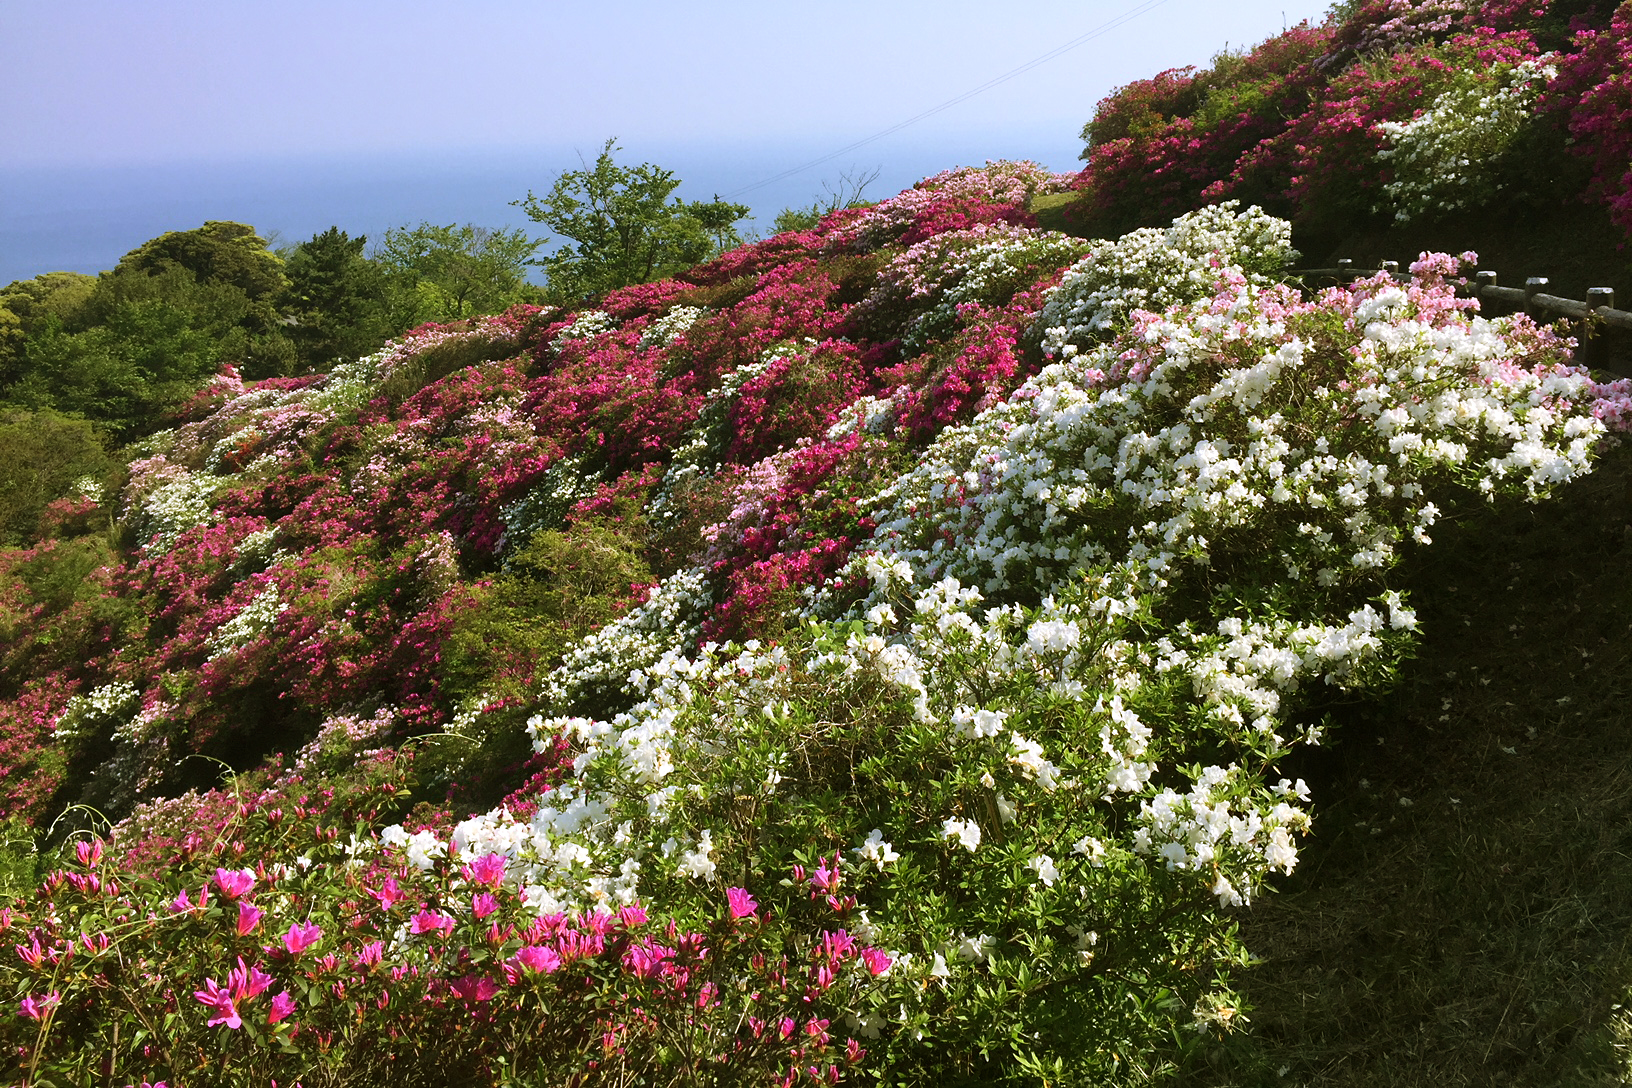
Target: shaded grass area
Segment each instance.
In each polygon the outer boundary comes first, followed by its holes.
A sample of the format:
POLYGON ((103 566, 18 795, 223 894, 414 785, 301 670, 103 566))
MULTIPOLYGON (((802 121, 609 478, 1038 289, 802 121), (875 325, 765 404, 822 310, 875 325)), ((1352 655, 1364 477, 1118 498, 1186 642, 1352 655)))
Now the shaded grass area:
POLYGON ((1346 712, 1332 741, 1287 770, 1305 775, 1315 792, 1316 825, 1294 877, 1242 915, 1242 934, 1261 963, 1244 974, 1250 1031, 1198 1048, 1181 1081, 1206 1086, 1321 1085, 1325 1086, 1612 1085, 1632 1077, 1632 930, 1632 473, 1632 446, 1606 453, 1596 472, 1548 503, 1486 512, 1437 528, 1435 546, 1408 558, 1409 590, 1425 632, 1421 655, 1404 667, 1399 687, 1380 703, 1346 712))

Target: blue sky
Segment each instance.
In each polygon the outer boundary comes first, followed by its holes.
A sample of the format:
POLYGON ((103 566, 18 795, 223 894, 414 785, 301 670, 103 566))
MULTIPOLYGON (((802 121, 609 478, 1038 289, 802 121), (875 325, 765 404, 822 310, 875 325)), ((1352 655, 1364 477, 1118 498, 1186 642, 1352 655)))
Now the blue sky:
POLYGON ((335 220, 355 232, 412 220, 513 222, 506 201, 540 188, 616 134, 630 159, 675 166, 693 196, 730 193, 892 127, 1120 18, 1133 17, 1079 47, 869 146, 740 197, 768 219, 779 207, 811 200, 844 169, 881 169, 875 199, 935 170, 994 157, 1031 157, 1061 171, 1075 164, 1079 131, 1099 99, 1123 83, 1256 41, 1327 8, 1309 0, 1078 0, 986 0, 829 0, 818 5, 735 0, 682 4, 630 0, 584 3, 467 0, 459 4, 374 0, 261 3, 227 0, 5 0, 0 5, 0 100, 7 103, 0 149, 0 281, 40 271, 54 253, 103 267, 159 229, 187 229, 210 217, 237 218, 297 240, 335 220))

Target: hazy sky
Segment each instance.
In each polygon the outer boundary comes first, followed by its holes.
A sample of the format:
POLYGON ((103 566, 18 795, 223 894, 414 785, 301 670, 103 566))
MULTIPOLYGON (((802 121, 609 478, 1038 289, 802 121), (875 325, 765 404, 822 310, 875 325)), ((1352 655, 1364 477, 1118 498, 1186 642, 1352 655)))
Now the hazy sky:
MULTIPOLYGON (((551 2, 536 0, 249 2, 245 0, 5 0, 0 6, 0 100, 6 101, 2 155, 15 164, 79 164, 319 153, 595 144, 614 132, 627 142, 759 136, 849 142, 938 104, 1141 6, 1140 0, 871 0, 789 4, 767 0, 551 2)), ((992 132, 1024 118, 1028 127, 1079 130, 1096 101, 1115 86, 1177 64, 1203 61, 1226 44, 1252 43, 1328 6, 1318 0, 1166 0, 1127 24, 922 124, 926 130, 992 132)))
POLYGON ((631 160, 685 167, 686 196, 738 195, 761 213, 814 198, 842 169, 882 169, 869 197, 886 197, 926 173, 996 157, 1031 157, 1057 170, 1075 169, 1081 128, 1099 99, 1121 84, 1263 39, 1291 23, 1323 16, 1328 0, 872 0, 793 4, 762 0, 552 2, 548 0, 283 0, 0 0, 0 281, 49 267, 99 269, 161 229, 188 229, 208 218, 237 218, 297 239, 333 223, 373 231, 408 220, 515 219, 505 201, 541 188, 615 134, 631 160), (888 129, 1119 20, 1095 38, 906 129, 776 183, 751 189, 768 178, 888 129))

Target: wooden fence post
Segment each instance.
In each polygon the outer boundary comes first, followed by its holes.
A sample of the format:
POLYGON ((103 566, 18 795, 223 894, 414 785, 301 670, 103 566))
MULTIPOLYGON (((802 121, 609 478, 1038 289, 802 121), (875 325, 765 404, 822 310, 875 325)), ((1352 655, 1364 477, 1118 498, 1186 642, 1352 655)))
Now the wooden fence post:
POLYGON ((1588 288, 1586 300, 1588 315, 1581 323, 1578 335, 1579 344, 1577 358, 1581 364, 1594 369, 1606 369, 1609 359, 1609 344, 1601 318, 1596 318, 1595 311, 1601 308, 1614 310, 1614 289, 1606 287, 1588 288))
POLYGON ((1540 324, 1543 316, 1533 302, 1533 295, 1544 292, 1549 283, 1549 277, 1532 276, 1527 278, 1524 289, 1525 302, 1524 302, 1525 313, 1540 324))

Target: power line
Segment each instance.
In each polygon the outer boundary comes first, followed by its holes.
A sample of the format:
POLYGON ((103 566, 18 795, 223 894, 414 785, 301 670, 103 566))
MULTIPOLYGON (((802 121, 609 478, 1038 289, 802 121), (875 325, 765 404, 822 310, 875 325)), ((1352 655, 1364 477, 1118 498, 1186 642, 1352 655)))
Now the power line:
POLYGON ((944 111, 1089 42, 1164 4, 1168 0, 1145 0, 1134 8, 1112 20, 968 91, 873 135, 818 158, 727 194, 727 198, 734 198, 803 172, 891 135, 924 119, 944 111))

